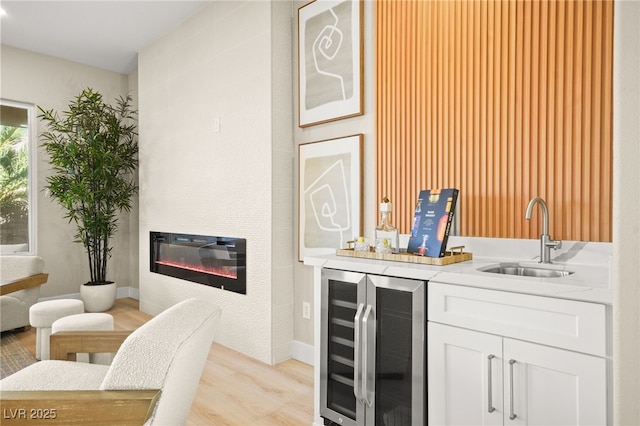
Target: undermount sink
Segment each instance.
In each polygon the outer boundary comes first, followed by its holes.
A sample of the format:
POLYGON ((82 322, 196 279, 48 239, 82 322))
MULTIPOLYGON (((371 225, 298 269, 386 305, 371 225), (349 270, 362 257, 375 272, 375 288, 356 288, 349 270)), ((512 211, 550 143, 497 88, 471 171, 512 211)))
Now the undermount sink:
POLYGON ((514 264, 503 264, 482 269, 480 269, 484 272, 508 275, 531 277, 554 278, 561 278, 573 274, 573 271, 554 269, 550 269, 541 267, 525 266, 514 264))

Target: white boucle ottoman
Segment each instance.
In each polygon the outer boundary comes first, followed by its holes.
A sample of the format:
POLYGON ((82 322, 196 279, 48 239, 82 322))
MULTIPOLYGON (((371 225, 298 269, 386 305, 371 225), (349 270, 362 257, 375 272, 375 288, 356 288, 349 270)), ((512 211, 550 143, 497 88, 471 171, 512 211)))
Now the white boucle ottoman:
POLYGON ((36 359, 41 360, 50 360, 49 345, 52 324, 57 320, 63 317, 84 312, 84 305, 82 301, 77 299, 60 299, 58 300, 51 300, 37 303, 31 306, 29 312, 29 321, 32 327, 36 327, 36 359))
MULTIPOLYGON (((52 334, 63 331, 79 331, 114 330, 114 324, 113 315, 104 313, 82 313, 63 317, 55 321, 52 325, 52 334)), ((94 364, 110 365, 112 360, 113 354, 109 353, 93 353, 89 354, 77 354, 76 361, 83 362, 88 362, 94 364)))

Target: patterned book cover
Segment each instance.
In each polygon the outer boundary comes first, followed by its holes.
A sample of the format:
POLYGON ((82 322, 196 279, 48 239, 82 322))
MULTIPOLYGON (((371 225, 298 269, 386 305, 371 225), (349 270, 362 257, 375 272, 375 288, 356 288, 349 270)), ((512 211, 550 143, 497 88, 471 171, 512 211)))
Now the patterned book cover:
POLYGON ((443 257, 445 253, 448 238, 458 196, 460 190, 453 188, 445 189, 433 189, 420 191, 415 211, 412 229, 408 244, 407 252, 422 256, 433 257, 443 257))

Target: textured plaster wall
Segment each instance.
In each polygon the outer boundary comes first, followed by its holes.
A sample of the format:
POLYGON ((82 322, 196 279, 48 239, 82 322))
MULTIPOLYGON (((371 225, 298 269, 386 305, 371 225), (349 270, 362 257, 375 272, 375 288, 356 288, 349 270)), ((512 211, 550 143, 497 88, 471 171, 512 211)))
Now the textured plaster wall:
POLYGON ((640 1, 617 1, 615 5, 614 20, 614 187, 614 303, 613 328, 614 360, 613 364, 614 378, 614 425, 640 425, 640 265, 636 259, 640 248, 640 194, 638 190, 640 183, 640 173, 638 167, 640 160, 640 58, 640 1))
POLYGON ((140 149, 140 287, 141 309, 154 314, 187 297, 199 297, 213 300, 222 307, 222 318, 216 341, 267 363, 277 362, 290 357, 292 324, 291 187, 292 167, 290 90, 289 82, 291 65, 289 37, 291 8, 281 8, 280 2, 222 2, 212 3, 139 54, 140 149), (149 231, 163 231, 247 238, 247 295, 242 295, 151 273, 149 273, 149 231), (213 120, 218 117, 221 129, 216 133, 213 120))
POLYGON ((298 170, 294 167, 294 148, 292 138, 293 109, 292 104, 293 94, 291 82, 294 78, 291 48, 293 34, 292 21, 292 2, 276 1, 271 3, 271 102, 272 124, 272 162, 271 166, 272 184, 272 210, 273 214, 271 223, 272 277, 272 361, 277 362, 290 358, 293 336, 293 313, 294 293, 293 276, 295 257, 293 241, 294 218, 293 213, 293 183, 298 170))
MULTIPOLYGON (((103 94, 105 101, 112 102, 116 97, 127 94, 130 82, 127 76, 44 55, 1 45, 0 98, 38 105, 46 109, 66 110, 69 102, 85 88, 91 87, 103 94)), ((89 270, 85 252, 81 245, 73 242, 76 228, 63 218, 65 213, 43 190, 50 169, 46 155, 42 149, 38 147, 37 170, 37 238, 38 254, 44 258, 49 276, 48 283, 41 288, 40 297, 44 298, 79 293, 80 285, 89 280, 89 270)), ((137 218, 136 212, 122 214, 118 232, 112 242, 113 255, 108 265, 108 278, 116 281, 119 287, 137 287, 137 273, 135 259, 130 254, 137 251, 137 233, 133 232, 137 218)), ((46 130, 38 119, 38 133, 46 130)))

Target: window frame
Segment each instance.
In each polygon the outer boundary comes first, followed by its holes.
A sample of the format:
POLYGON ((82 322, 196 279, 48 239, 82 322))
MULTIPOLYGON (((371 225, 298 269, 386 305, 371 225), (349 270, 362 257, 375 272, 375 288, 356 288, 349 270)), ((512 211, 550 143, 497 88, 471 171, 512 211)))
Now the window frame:
POLYGON ((3 105, 16 108, 21 108, 27 110, 27 117, 28 123, 27 127, 28 137, 28 143, 28 197, 28 250, 23 252, 11 253, 11 255, 37 255, 38 251, 37 242, 37 198, 37 175, 38 177, 37 168, 38 159, 37 144, 37 128, 36 105, 29 103, 9 100, 0 97, 0 105, 3 105))

